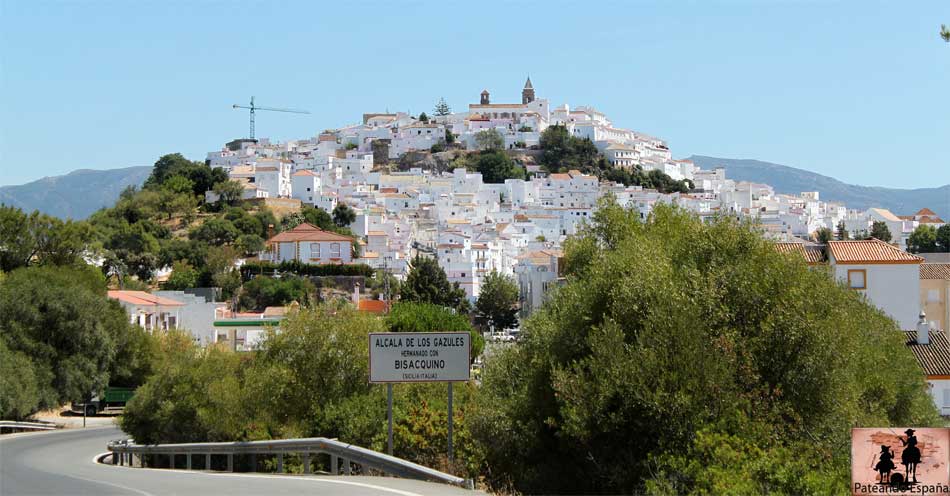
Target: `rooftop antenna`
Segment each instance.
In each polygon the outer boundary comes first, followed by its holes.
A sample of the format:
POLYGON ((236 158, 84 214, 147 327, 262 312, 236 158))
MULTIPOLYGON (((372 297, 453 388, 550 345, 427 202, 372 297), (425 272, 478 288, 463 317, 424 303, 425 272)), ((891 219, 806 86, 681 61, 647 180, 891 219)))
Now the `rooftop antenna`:
POLYGON ((232 109, 249 109, 250 113, 250 131, 249 135, 250 139, 255 139, 255 112, 259 110, 264 111, 269 111, 304 114, 310 114, 310 112, 305 110, 291 109, 264 107, 255 105, 253 95, 250 100, 250 106, 239 105, 237 104, 232 105, 232 109))

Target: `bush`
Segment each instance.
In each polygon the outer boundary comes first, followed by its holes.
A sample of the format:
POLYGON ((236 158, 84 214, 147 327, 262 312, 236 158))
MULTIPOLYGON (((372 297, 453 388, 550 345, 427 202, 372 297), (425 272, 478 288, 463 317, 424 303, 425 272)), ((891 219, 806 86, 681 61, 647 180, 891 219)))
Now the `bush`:
POLYGON ((638 493, 650 489, 677 494, 822 493, 817 488, 846 488, 850 454, 850 429, 855 426, 936 425, 940 423, 920 369, 896 323, 856 293, 841 286, 825 271, 809 270, 803 260, 783 256, 753 227, 723 217, 707 224, 684 210, 658 205, 645 223, 636 211, 623 209, 607 196, 594 215, 591 225, 565 245, 566 282, 523 327, 522 342, 493 357, 485 371, 480 411, 471 428, 492 464, 490 480, 495 484, 514 483, 517 490, 529 493, 638 493), (730 461, 729 450, 755 466, 730 461))
POLYGON ((459 314, 448 308, 428 303, 400 302, 393 306, 390 312, 386 317, 386 324, 390 331, 395 332, 468 332, 471 336, 471 360, 475 360, 482 352, 484 348, 484 339, 479 332, 475 330, 466 316, 459 314))
POLYGON ((330 265, 307 264, 295 260, 282 262, 278 264, 264 261, 245 263, 241 268, 242 277, 246 281, 257 275, 272 275, 276 273, 285 274, 289 273, 301 276, 353 276, 372 277, 376 271, 366 264, 330 265))
POLYGON ((283 306, 295 301, 304 305, 308 304, 315 289, 312 283, 308 280, 300 277, 290 276, 285 276, 279 279, 268 277, 256 277, 245 283, 239 299, 240 308, 252 310, 262 310, 269 306, 283 306))
POLYGON ((10 350, 2 339, 0 339, 0 418, 8 420, 21 420, 36 410, 40 402, 40 395, 38 386, 31 361, 26 354, 10 350))
POLYGON ((97 388, 109 384, 110 375, 122 338, 131 331, 127 315, 118 303, 107 298, 104 278, 95 267, 72 269, 65 267, 29 267, 16 270, 6 275, 0 283, 0 338, 10 351, 22 353, 31 360, 39 397, 38 408, 52 408, 66 402, 82 398, 97 388))
POLYGON ((180 290, 197 287, 199 273, 190 264, 184 261, 178 261, 173 264, 172 271, 167 280, 163 285, 163 289, 174 290, 180 290))
MULTIPOLYGON (((382 452, 386 446, 386 387, 368 384, 368 333, 385 331, 382 319, 357 311, 349 304, 319 306, 291 314, 281 325, 281 332, 270 332, 257 353, 237 354, 213 346, 202 351, 186 335, 173 332, 161 339, 155 374, 128 404, 120 423, 123 430, 140 442, 153 443, 249 440, 318 436, 334 438, 382 452)), ((445 451, 447 420, 446 384, 402 384, 394 387, 394 455, 447 470, 445 451)), ((473 385, 457 384, 455 388, 455 454, 458 470, 473 478, 484 466, 480 446, 474 443, 467 421, 475 405, 477 390, 473 385)))

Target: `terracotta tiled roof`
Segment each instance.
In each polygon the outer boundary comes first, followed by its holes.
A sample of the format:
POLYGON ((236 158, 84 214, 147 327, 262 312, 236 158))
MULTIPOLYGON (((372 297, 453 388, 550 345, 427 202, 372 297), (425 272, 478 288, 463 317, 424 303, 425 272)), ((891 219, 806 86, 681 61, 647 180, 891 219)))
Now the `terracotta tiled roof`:
POLYGON ((823 263, 827 261, 827 257, 823 246, 817 245, 808 245, 798 242, 779 242, 774 244, 779 253, 792 254, 796 254, 802 257, 809 265, 813 265, 823 263))
POLYGON ((828 245, 831 254, 836 263, 844 264, 879 263, 891 264, 896 263, 920 263, 924 260, 882 241, 873 238, 868 240, 830 241, 828 245))
POLYGON ((301 170, 299 171, 294 173, 293 176, 318 176, 313 171, 309 170, 301 170))
POLYGON ((289 231, 286 231, 278 234, 268 240, 269 243, 278 242, 315 241, 342 241, 353 242, 352 238, 331 232, 324 231, 308 223, 303 223, 289 231))
POLYGON ((917 330, 904 332, 907 338, 906 345, 912 352, 927 376, 946 375, 950 375, 950 345, 945 332, 939 332, 931 330, 929 337, 931 343, 923 345, 916 342, 917 336, 917 330))
POLYGON ((922 263, 920 266, 920 279, 950 279, 950 263, 922 263))
POLYGON ((171 299, 157 296, 143 291, 121 290, 111 290, 106 293, 109 298, 115 299, 125 303, 142 306, 184 306, 184 303, 171 299))

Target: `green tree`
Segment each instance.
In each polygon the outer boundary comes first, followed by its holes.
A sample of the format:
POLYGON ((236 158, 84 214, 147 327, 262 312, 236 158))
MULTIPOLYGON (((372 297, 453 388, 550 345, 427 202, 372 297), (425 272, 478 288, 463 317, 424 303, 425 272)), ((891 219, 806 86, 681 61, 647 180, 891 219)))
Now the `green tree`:
POLYGON ((477 148, 482 151, 491 151, 502 150, 504 147, 504 138, 497 130, 493 129, 488 129, 477 132, 475 138, 477 148))
POLYGON ((578 138, 570 135, 565 126, 555 125, 547 128, 541 134, 539 145, 542 151, 539 162, 550 172, 558 172, 575 169, 585 173, 600 175, 602 169, 607 169, 609 165, 591 141, 585 138, 578 138))
POLYGON ((243 234, 238 237, 235 242, 235 246, 245 255, 254 255, 264 250, 265 244, 264 240, 259 236, 255 234, 243 234))
POLYGON ((507 179, 513 178, 518 179, 524 179, 524 169, 516 165, 507 155, 504 151, 498 150, 479 152, 476 164, 476 170, 482 174, 484 183, 503 183, 507 179))
POLYGON ((404 283, 400 285, 399 291, 401 301, 429 303, 454 309, 461 313, 468 313, 470 305, 464 290, 459 287, 458 283, 450 283, 444 271, 435 259, 417 256, 412 261, 410 271, 404 283))
POLYGON ((258 276, 245 283, 240 296, 239 304, 243 309, 260 311, 269 306, 283 306, 295 302, 302 304, 308 304, 311 295, 315 290, 313 284, 307 279, 294 276, 285 276, 278 279, 264 276, 258 276))
POLYGON ((212 245, 219 245, 228 244, 232 242, 240 235, 240 231, 236 228, 232 222, 222 218, 211 218, 204 222, 189 233, 189 237, 194 240, 202 241, 212 245))
POLYGON ((120 427, 141 443, 219 441, 230 441, 246 439, 249 418, 256 402, 246 401, 242 389, 243 376, 247 369, 242 356, 218 346, 210 346, 204 349, 199 348, 190 336, 180 331, 171 331, 160 338, 155 366, 155 375, 138 389, 119 420, 120 427))
POLYGON ((950 252, 950 224, 945 224, 937 229, 936 238, 936 245, 937 251, 942 252, 950 252))
POLYGON ((231 180, 225 180, 214 184, 212 190, 219 198, 219 202, 220 202, 226 205, 236 205, 242 200, 244 189, 243 185, 239 182, 231 180))
POLYGON ((42 265, 73 265, 83 263, 82 256, 92 240, 92 230, 86 222, 62 221, 57 218, 43 214, 38 211, 28 214, 15 207, 0 205, 0 270, 11 271, 17 268, 35 264, 42 265))
POLYGON ((0 418, 11 420, 20 420, 37 410, 40 402, 40 394, 31 360, 26 354, 8 349, 4 340, 0 338, 0 418))
POLYGON ((816 230, 815 235, 816 242, 822 244, 826 244, 833 239, 833 233, 830 228, 825 227, 821 227, 816 230))
POLYGON ((80 268, 52 267, 30 267, 18 269, 6 275, 0 285, 0 337, 10 350, 25 354, 32 362, 39 393, 39 408, 51 408, 71 400, 79 399, 97 388, 108 384, 110 369, 117 351, 117 337, 129 331, 128 317, 118 303, 106 297, 105 282, 100 272, 91 267, 80 268))
POLYGON ((836 226, 836 230, 835 235, 836 239, 840 241, 847 240, 849 239, 849 234, 846 228, 844 220, 840 220, 836 226))
POLYGON ((909 237, 907 244, 909 253, 931 253, 937 251, 937 229, 932 226, 924 224, 919 226, 909 237))
POLYGON ((446 116, 451 114, 451 109, 443 97, 439 99, 434 108, 434 115, 439 116, 446 116))
POLYGON ((172 271, 167 280, 163 285, 164 289, 175 290, 180 290, 197 287, 199 272, 186 261, 176 261, 173 265, 172 271))
MULTIPOLYGON (((311 224, 323 230, 331 231, 335 231, 337 227, 335 223, 335 218, 323 209, 309 206, 304 206, 301 211, 303 217, 303 221, 311 224)), ((340 208, 341 215, 348 215, 340 208)), ((334 217, 337 213, 337 208, 334 208, 334 217)), ((356 218, 354 213, 353 218, 350 222, 356 218)), ((348 220, 342 217, 341 220, 348 220)), ((348 211, 352 212, 352 208, 348 211)))
POLYGON ((423 123, 428 123, 429 119, 425 112, 423 112, 419 115, 418 120, 423 123))
POLYGON ((744 494, 749 491, 784 494, 822 493, 821 488, 843 488, 848 482, 852 425, 934 425, 941 424, 916 359, 902 343, 906 340, 896 323, 861 296, 842 287, 826 272, 809 270, 804 261, 782 256, 754 226, 723 217, 708 223, 683 210, 658 204, 646 221, 608 196, 602 200, 588 227, 565 243, 565 282, 523 326, 523 341, 493 356, 487 364, 479 400, 481 407, 468 422, 491 467, 490 483, 511 482, 514 490, 526 493, 641 493, 649 489, 676 494, 744 494))
POLYGON ((356 218, 356 214, 355 211, 343 202, 338 202, 332 212, 333 222, 339 227, 344 227, 348 226, 354 222, 356 218))
POLYGON ((451 130, 447 129, 446 128, 445 135, 445 142, 448 144, 454 144, 456 140, 456 136, 455 135, 451 130))
POLYGON ((168 178, 162 185, 162 189, 175 194, 179 194, 186 193, 190 195, 193 194, 194 182, 183 176, 176 175, 168 178))
POLYGON ((395 304, 386 316, 386 325, 391 332, 468 332, 471 336, 471 359, 475 360, 482 352, 484 348, 484 338, 473 328, 469 319, 465 316, 456 312, 449 308, 429 303, 407 302, 400 302, 395 304))
POLYGON ((475 304, 475 312, 477 321, 486 329, 491 328, 498 330, 513 328, 518 324, 517 314, 519 297, 519 288, 515 281, 510 277, 493 270, 486 276, 478 298, 475 304))
POLYGON ((872 225, 870 233, 869 232, 870 237, 889 243, 892 239, 892 236, 886 222, 882 221, 874 221, 872 225))
POLYGON ((202 162, 188 160, 179 153, 165 155, 159 158, 154 165, 152 173, 144 184, 144 189, 157 189, 163 187, 166 182, 177 176, 185 178, 191 181, 193 185, 192 193, 196 196, 203 196, 206 191, 212 190, 215 184, 228 180, 227 173, 221 168, 212 168, 202 162))
POLYGON ((940 33, 939 33, 942 39, 947 42, 950 42, 950 29, 947 28, 947 26, 942 24, 940 29, 940 33))

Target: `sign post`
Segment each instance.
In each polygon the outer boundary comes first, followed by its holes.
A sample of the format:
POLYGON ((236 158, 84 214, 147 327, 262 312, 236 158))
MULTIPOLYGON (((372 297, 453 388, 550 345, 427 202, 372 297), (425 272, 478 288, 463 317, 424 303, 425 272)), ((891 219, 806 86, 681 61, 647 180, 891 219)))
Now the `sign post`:
POLYGON ((454 422, 453 413, 453 383, 449 381, 448 386, 448 400, 447 398, 448 420, 447 434, 448 440, 448 462, 451 464, 454 460, 453 437, 453 426, 454 422))
POLYGON ((391 457, 393 454, 393 387, 392 383, 387 383, 387 407, 388 417, 387 415, 388 423, 387 452, 391 457))
POLYGON ((448 382, 448 461, 453 462, 453 432, 454 428, 453 407, 453 382, 469 381, 470 377, 470 358, 471 336, 466 332, 450 332, 444 333, 433 332, 429 333, 369 333, 370 367, 370 383, 387 383, 387 410, 388 431, 387 446, 389 455, 393 454, 393 401, 392 384, 397 383, 424 382, 448 382))

